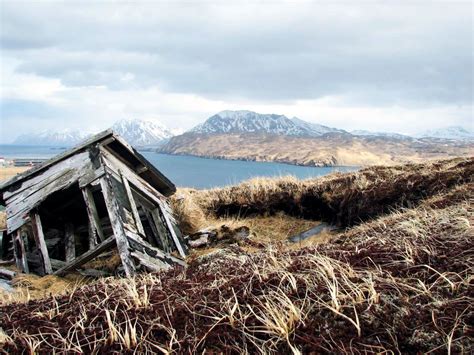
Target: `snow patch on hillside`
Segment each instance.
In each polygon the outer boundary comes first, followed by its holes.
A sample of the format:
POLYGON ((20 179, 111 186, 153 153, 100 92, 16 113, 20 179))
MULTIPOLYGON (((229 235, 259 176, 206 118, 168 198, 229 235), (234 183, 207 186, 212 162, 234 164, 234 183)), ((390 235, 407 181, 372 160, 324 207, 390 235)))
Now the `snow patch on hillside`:
POLYGON ((160 143, 160 142, 173 136, 173 133, 166 128, 161 123, 136 119, 124 119, 115 123, 112 127, 113 131, 122 137, 130 144, 134 146, 152 146, 160 143))

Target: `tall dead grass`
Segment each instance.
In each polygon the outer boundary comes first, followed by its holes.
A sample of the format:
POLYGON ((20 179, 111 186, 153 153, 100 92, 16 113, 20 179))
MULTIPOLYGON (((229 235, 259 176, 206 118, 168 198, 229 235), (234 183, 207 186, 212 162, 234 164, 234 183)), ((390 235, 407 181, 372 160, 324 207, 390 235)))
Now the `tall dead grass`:
POLYGON ((403 209, 351 229, 327 243, 294 251, 287 251, 271 246, 259 253, 248 253, 235 246, 213 257, 195 261, 183 270, 175 269, 164 273, 141 275, 129 280, 105 279, 75 290, 71 294, 20 305, 10 304, 0 308, 5 352, 161 352, 292 353, 468 353, 473 349, 472 334, 472 269, 474 261, 474 224, 473 189, 455 189, 431 199, 416 208, 403 209))
POLYGON ((0 340, 6 353, 36 352, 41 353, 65 352, 194 353, 200 352, 252 353, 470 353, 474 347, 472 325, 473 315, 472 272, 474 264, 474 204, 473 159, 458 159, 439 163, 391 168, 373 168, 352 174, 341 174, 302 182, 292 178, 273 180, 261 179, 234 187, 204 191, 188 190, 185 198, 174 200, 182 224, 193 212, 197 221, 189 220, 188 229, 199 228, 221 217, 238 217, 236 224, 253 214, 271 224, 281 211, 303 217, 310 207, 323 216, 335 215, 343 226, 387 212, 391 213, 357 225, 324 243, 291 251, 278 244, 271 244, 259 252, 247 252, 245 248, 233 245, 210 257, 196 258, 184 269, 173 269, 163 273, 139 275, 131 279, 103 279, 89 285, 75 288, 66 294, 27 302, 0 305, 0 340))
POLYGON ((464 183, 473 182, 474 170, 474 158, 459 158, 431 163, 389 167, 372 167, 353 173, 338 173, 316 179, 300 180, 293 177, 286 177, 274 179, 258 178, 247 181, 235 186, 205 190, 182 189, 173 200, 173 206, 182 230, 186 233, 192 233, 206 224, 208 218, 235 216, 244 217, 254 215, 272 215, 279 212, 283 212, 289 215, 307 219, 322 220, 342 226, 350 226, 401 207, 413 207, 426 198, 448 190, 453 187, 464 183))

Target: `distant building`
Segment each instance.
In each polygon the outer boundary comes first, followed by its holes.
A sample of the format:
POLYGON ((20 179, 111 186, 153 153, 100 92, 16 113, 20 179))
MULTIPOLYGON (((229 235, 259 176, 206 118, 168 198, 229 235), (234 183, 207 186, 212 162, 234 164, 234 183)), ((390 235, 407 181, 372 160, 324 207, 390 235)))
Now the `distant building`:
POLYGON ((16 167, 32 167, 37 166, 45 162, 48 159, 42 159, 36 158, 38 159, 32 158, 21 158, 17 159, 13 159, 13 165, 16 167))

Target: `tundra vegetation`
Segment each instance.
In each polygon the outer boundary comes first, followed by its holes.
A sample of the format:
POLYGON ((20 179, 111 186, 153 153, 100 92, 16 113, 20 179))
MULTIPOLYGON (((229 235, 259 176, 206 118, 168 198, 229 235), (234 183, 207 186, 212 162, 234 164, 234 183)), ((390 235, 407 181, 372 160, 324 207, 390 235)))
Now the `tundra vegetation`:
POLYGON ((128 279, 105 278, 82 285, 80 280, 71 280, 65 294, 54 294, 37 299, 5 298, 0 309, 0 341, 5 352, 149 352, 304 353, 382 353, 386 352, 419 353, 469 353, 473 351, 474 319, 472 282, 474 258, 473 232, 474 158, 460 158, 429 163, 389 167, 376 166, 357 172, 301 181, 293 178, 256 179, 234 186, 209 190, 181 189, 173 199, 174 211, 183 231, 188 235, 210 226, 231 228, 244 225, 250 228, 250 237, 238 243, 213 246, 212 250, 191 253, 187 267, 177 267, 166 272, 141 274, 128 279), (323 221, 339 226, 339 230, 300 244, 285 243, 286 237, 315 225, 316 221, 323 221))

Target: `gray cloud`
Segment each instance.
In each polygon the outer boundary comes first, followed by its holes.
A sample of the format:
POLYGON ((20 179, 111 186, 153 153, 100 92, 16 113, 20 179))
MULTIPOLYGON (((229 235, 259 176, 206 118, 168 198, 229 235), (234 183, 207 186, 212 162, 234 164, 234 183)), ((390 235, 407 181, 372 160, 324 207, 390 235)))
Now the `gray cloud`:
POLYGON ((143 2, 138 6, 118 2, 96 5, 91 2, 79 2, 60 4, 2 3, 2 24, 1 33, 3 53, 21 61, 19 72, 60 79, 63 84, 70 87, 103 86, 113 90, 135 87, 144 88, 156 86, 169 92, 192 93, 215 99, 240 98, 259 100, 282 100, 313 99, 330 95, 342 95, 355 102, 379 106, 388 105, 437 104, 441 103, 468 104, 472 101, 473 88, 472 63, 472 15, 470 2, 445 3, 423 1, 416 4, 383 1, 365 2, 357 6, 322 3, 248 4, 242 7, 217 5, 213 3, 180 4, 143 2))

